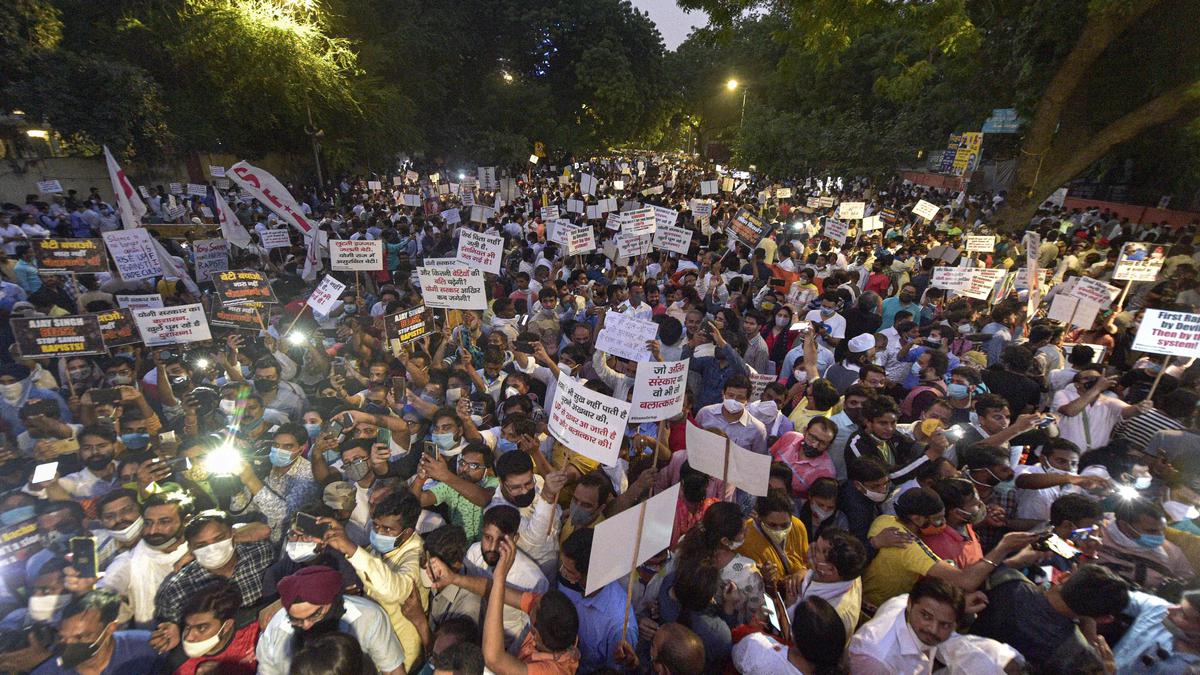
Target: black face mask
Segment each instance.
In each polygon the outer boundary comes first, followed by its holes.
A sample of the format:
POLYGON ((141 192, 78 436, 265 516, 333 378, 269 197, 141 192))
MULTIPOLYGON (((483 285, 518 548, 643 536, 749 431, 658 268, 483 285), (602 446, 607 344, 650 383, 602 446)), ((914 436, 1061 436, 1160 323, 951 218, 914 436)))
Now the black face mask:
POLYGON ((817 457, 823 453, 823 451, 819 449, 812 446, 805 442, 806 443, 802 443, 802 449, 804 456, 809 457, 817 457))
POLYGON ((106 630, 97 641, 90 643, 78 643, 60 644, 57 649, 57 661, 61 668, 72 669, 87 661, 96 655, 107 638, 108 634, 106 630))
POLYGON ((181 376, 177 377, 173 377, 169 379, 170 384, 173 390, 182 390, 187 389, 190 384, 190 378, 187 376, 181 376))
POLYGON ((82 461, 85 467, 93 471, 101 470, 110 465, 113 459, 112 455, 102 454, 100 455, 94 455, 82 461))
POLYGON ((585 589, 583 585, 579 583, 569 581, 560 574, 557 581, 560 588, 565 588, 570 589, 580 594, 584 594, 585 589))
POLYGON ((524 508, 530 506, 536 496, 535 491, 531 490, 519 496, 509 497, 509 501, 515 506, 519 508, 524 508))
POLYGON ((260 393, 268 393, 274 391, 278 388, 278 381, 274 380, 256 379, 253 382, 255 390, 260 393))
POLYGON ((345 605, 343 596, 339 596, 334 602, 326 616, 305 630, 294 626, 295 651, 299 651, 304 645, 324 635, 338 631, 340 621, 345 612, 345 605))

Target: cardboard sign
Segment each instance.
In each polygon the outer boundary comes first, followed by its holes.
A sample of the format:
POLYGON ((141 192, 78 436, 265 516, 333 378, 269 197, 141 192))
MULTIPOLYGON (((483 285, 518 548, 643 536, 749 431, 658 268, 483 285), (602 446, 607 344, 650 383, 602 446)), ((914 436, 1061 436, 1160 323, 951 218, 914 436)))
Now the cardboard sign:
POLYGON ((548 432, 571 450, 607 466, 616 466, 629 414, 630 403, 592 391, 581 385, 573 378, 560 372, 554 397, 548 410, 548 432))
POLYGON ((624 218, 622 214, 618 212, 611 212, 607 214, 606 225, 606 229, 614 231, 619 231, 623 225, 624 221, 624 218))
POLYGON ((543 222, 547 222, 557 220, 561 217, 559 207, 555 204, 550 206, 542 207, 539 212, 543 222))
POLYGON ((686 427, 686 445, 688 453, 688 463, 693 467, 719 480, 725 481, 755 496, 766 496, 769 474, 772 457, 769 453, 760 455, 739 446, 725 437, 706 430, 687 422, 686 427))
POLYGON ((42 274, 59 273, 99 273, 108 271, 107 258, 102 239, 31 239, 37 260, 38 272, 42 274))
POLYGON ((229 241, 222 239, 196 240, 193 245, 194 259, 196 274, 196 282, 201 283, 211 280, 213 273, 229 270, 229 241))
POLYGON ((442 309, 461 309, 484 310, 487 305, 484 276, 482 270, 465 267, 457 263, 449 267, 430 267, 427 259, 425 267, 417 268, 422 297, 427 307, 442 309))
POLYGON ((623 231, 616 235, 615 240, 618 257, 625 258, 634 257, 651 252, 653 241, 653 234, 648 234, 637 236, 629 235, 627 232, 623 231))
MULTIPOLYGON (((668 547, 671 542, 680 487, 677 483, 662 492, 596 525, 589 561, 585 593, 589 595, 613 582, 629 576, 632 571, 668 547)), ((631 614, 636 608, 630 607, 631 614)))
POLYGON ((159 308, 151 308, 132 310, 133 317, 145 345, 150 347, 175 344, 180 344, 211 340, 211 334, 203 308, 200 304, 187 305, 159 308))
POLYGON ((1113 280, 1144 281, 1151 281, 1155 280, 1165 261, 1169 249, 1169 245, 1146 242, 1130 242, 1123 245, 1119 255, 1113 275, 1113 280))
POLYGON ((580 174, 580 191, 584 194, 595 195, 596 193, 598 182, 595 177, 586 173, 580 174))
POLYGON ((838 208, 837 214, 839 219, 863 219, 865 210, 865 202, 842 202, 838 208))
POLYGON ((429 332, 427 323, 425 319, 426 309, 424 305, 419 305, 413 308, 385 317, 384 323, 385 327, 385 333, 393 352, 398 351, 400 346, 407 343, 421 338, 429 332))
POLYGON ((597 336, 595 348, 606 353, 635 361, 649 361, 651 356, 646 346, 647 341, 656 339, 658 326, 655 322, 638 319, 619 312, 610 311, 606 313, 603 327, 597 336))
POLYGON ((39 192, 40 193, 45 194, 62 193, 64 191, 59 180, 55 179, 36 182, 39 192))
POLYGON ((473 205, 471 208, 470 217, 470 221, 476 223, 485 223, 494 216, 495 210, 491 207, 480 205, 473 205))
POLYGON ((212 309, 209 315, 209 321, 211 325, 219 326, 243 330, 259 331, 264 329, 264 320, 262 316, 262 310, 267 306, 257 302, 248 302, 238 305, 231 305, 219 304, 212 309))
POLYGON ((585 212, 585 201, 573 199, 567 199, 567 213, 577 213, 581 214, 585 212))
POLYGON ((251 270, 238 270, 217 273, 213 278, 214 286, 221 302, 228 305, 237 305, 250 302, 259 303, 278 303, 267 275, 263 272, 251 270))
POLYGON ((175 182, 169 182, 168 185, 168 192, 173 195, 184 195, 184 184, 175 182))
POLYGON ((187 183, 187 194, 190 196, 194 196, 203 197, 207 196, 207 189, 206 185, 187 183))
POLYGON ((653 236, 652 243, 653 247, 661 250, 665 250, 683 255, 688 253, 693 232, 687 229, 673 226, 662 226, 657 228, 653 236))
POLYGON ((421 195, 413 193, 404 193, 401 197, 402 204, 409 207, 417 208, 421 207, 421 195))
POLYGON ((692 199, 689 203, 689 207, 692 212, 694 218, 699 219, 703 219, 710 218, 713 212, 714 205, 711 200, 700 200, 692 199))
POLYGON ((1170 355, 1187 359, 1200 357, 1200 315, 1156 309, 1147 309, 1135 337, 1132 349, 1136 351, 1170 355))
POLYGON ((999 269, 965 268, 955 267, 935 267, 933 272, 932 283, 934 287, 946 289, 968 297, 983 300, 987 298, 994 288, 996 283, 1006 275, 1005 270, 999 269))
POLYGON ((347 286, 330 275, 326 275, 305 303, 316 313, 327 317, 332 311, 347 286))
POLYGON ((461 223, 461 214, 459 209, 453 208, 440 212, 440 215, 446 224, 451 225, 455 225, 461 223))
POLYGON ((966 237, 966 245, 965 250, 968 252, 985 252, 989 253, 994 251, 995 247, 995 236, 977 236, 974 235, 966 237))
POLYGON ((84 314, 58 317, 12 318, 10 322, 18 349, 22 357, 30 359, 107 354, 97 316, 93 314, 84 314))
POLYGON ((743 207, 737 213, 730 222, 727 232, 731 239, 736 239, 751 249, 755 248, 769 229, 764 220, 743 207))
POLYGON ((861 230, 863 233, 883 229, 883 222, 880 215, 874 215, 862 218, 861 230))
POLYGON ((459 234, 459 241, 456 260, 464 266, 488 273, 499 274, 504 248, 504 237, 501 235, 462 229, 459 234))
POLYGON ((115 347, 123 345, 137 343, 141 341, 132 316, 131 310, 124 308, 120 308, 105 312, 95 313, 105 347, 110 350, 115 347))
POLYGON ((657 227, 672 226, 676 225, 679 213, 673 209, 656 206, 651 206, 654 216, 655 223, 657 227))
POLYGON ((1120 295, 1121 289, 1093 278, 1087 277, 1073 277, 1074 282, 1067 294, 1071 296, 1090 301, 1101 306, 1108 306, 1120 295))
POLYGON ((119 307, 131 309, 160 308, 164 306, 162 295, 157 293, 153 294, 116 294, 115 297, 119 307))
POLYGON ((597 247, 593 228, 589 225, 571 227, 567 229, 566 238, 566 255, 577 255, 595 250, 597 247))
POLYGON ((368 181, 367 186, 369 190, 374 191, 378 191, 382 190, 382 181, 368 181))
POLYGON ((291 247, 290 230, 286 229, 268 229, 260 232, 260 235, 263 247, 268 250, 279 248, 291 247))
POLYGON ((923 199, 922 199, 912 208, 912 212, 916 215, 930 221, 937 215, 940 210, 940 208, 929 202, 923 199))
POLYGON ((216 178, 221 178, 225 177, 225 168, 222 166, 212 165, 208 167, 210 176, 216 178))
POLYGON ((163 276, 163 268, 149 231, 143 228, 135 228, 103 232, 102 235, 107 249, 117 267, 122 279, 129 281, 163 276))
POLYGON ((1092 301, 1074 296, 1060 293, 1054 296, 1047 313, 1047 318, 1061 322, 1070 326, 1075 326, 1086 330, 1092 328, 1100 309, 1101 305, 1092 301))
POLYGON ((708 180, 706 181, 701 181, 700 190, 700 194, 704 196, 716 194, 718 190, 718 181, 714 180, 708 180))
POLYGON ((664 362, 646 361, 638 362, 629 420, 633 423, 653 422, 672 418, 682 412, 690 359, 679 361, 664 362))
POLYGON ((384 269, 384 249, 382 240, 330 240, 331 269, 336 270, 367 271, 379 271, 384 269))
POLYGON ((836 241, 841 245, 845 243, 848 232, 848 223, 832 218, 827 218, 824 227, 824 236, 836 241))
POLYGON ((655 231, 658 221, 655 209, 658 207, 648 207, 624 212, 622 216, 622 233, 631 237, 646 234, 651 234, 655 231))

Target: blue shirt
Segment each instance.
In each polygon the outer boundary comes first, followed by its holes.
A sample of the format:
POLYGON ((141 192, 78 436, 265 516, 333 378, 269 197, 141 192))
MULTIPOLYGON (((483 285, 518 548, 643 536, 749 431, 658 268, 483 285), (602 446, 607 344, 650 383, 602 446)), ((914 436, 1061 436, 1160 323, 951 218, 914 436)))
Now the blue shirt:
POLYGON ((65 423, 71 423, 73 419, 65 402, 57 392, 39 388, 30 388, 26 394, 14 405, 0 398, 0 421, 8 425, 10 432, 15 436, 24 432, 26 428, 19 414, 20 408, 26 404, 30 399, 41 400, 46 399, 55 401, 59 408, 59 420, 65 423))
POLYGON ((987 356, 987 362, 989 366, 999 363, 1001 355, 1004 349, 1013 339, 1013 335, 1007 327, 1000 323, 992 322, 983 327, 981 333, 993 335, 983 346, 983 350, 987 356))
POLYGON ((1136 674, 1161 674, 1185 672, 1188 665, 1200 665, 1200 656, 1187 653, 1175 653, 1173 637, 1164 625, 1170 603, 1158 597, 1137 591, 1129 591, 1129 603, 1123 613, 1133 617, 1133 623, 1112 649, 1118 672, 1136 674))
MULTIPOLYGON (((737 374, 748 375, 748 371, 741 356, 727 344, 715 350, 715 355, 711 357, 701 357, 691 358, 691 370, 697 372, 700 376, 700 390, 697 396, 696 407, 699 408, 716 403, 722 402, 724 385, 728 378, 737 374), (726 359, 726 365, 722 369, 717 355, 726 359)), ((689 358, 693 355, 691 348, 685 348, 681 358, 689 358)))
POLYGON ((896 313, 902 310, 910 312, 914 321, 919 321, 920 317, 920 305, 914 301, 906 304, 902 304, 898 296, 893 296, 883 300, 882 305, 881 324, 879 330, 883 330, 893 326, 896 313))
MULTIPOLYGON (((113 654, 107 667, 101 671, 102 675, 112 675, 138 673, 154 673, 159 671, 162 664, 160 655, 149 645, 150 631, 142 630, 128 630, 115 632, 112 638, 115 642, 113 654)), ((78 672, 74 669, 63 668, 58 665, 57 658, 52 657, 32 671, 32 675, 72 675, 78 672)))
MULTIPOLYGON (((585 597, 573 589, 563 586, 558 587, 572 602, 578 614, 580 659, 579 672, 591 672, 607 668, 622 670, 613 657, 621 637, 621 629, 624 619, 626 592, 619 582, 612 582, 602 587, 593 597, 585 597)), ((627 630, 624 638, 636 651, 638 632, 636 614, 631 607, 629 614, 627 630)))
POLYGON ((38 274, 36 265, 29 263, 23 259, 18 261, 14 267, 14 272, 18 285, 22 287, 27 293, 32 294, 41 288, 43 284, 38 274))

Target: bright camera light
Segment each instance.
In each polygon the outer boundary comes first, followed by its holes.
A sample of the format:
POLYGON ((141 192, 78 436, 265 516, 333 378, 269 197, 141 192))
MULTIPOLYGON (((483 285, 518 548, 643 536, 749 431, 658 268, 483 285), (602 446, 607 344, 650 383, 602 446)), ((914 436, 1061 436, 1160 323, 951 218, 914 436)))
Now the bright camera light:
POLYGON ((1119 485, 1116 489, 1116 493, 1119 498, 1125 500, 1131 500, 1139 497, 1140 495, 1138 490, 1134 487, 1130 485, 1119 485))
POLYGON ((287 337, 288 342, 294 345, 300 345, 305 343, 308 338, 302 331, 294 331, 289 333, 287 337))
POLYGON ((199 369, 204 370, 208 369, 211 364, 210 360, 206 358, 200 358, 195 361, 195 366, 199 369))
POLYGON ((230 445, 223 445, 210 451, 205 460, 205 468, 210 474, 223 475, 235 475, 240 473, 244 461, 240 452, 234 447, 230 445))

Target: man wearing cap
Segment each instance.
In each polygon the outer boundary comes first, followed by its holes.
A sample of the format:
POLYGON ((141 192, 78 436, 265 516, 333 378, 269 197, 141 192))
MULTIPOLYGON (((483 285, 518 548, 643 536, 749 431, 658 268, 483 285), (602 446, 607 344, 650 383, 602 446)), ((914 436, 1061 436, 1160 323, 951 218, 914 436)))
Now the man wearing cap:
MULTIPOLYGON (((294 655, 306 645, 321 636, 336 631, 352 635, 378 670, 385 675, 399 675, 405 672, 405 651, 395 634, 387 615, 380 606, 365 598, 342 594, 342 576, 334 569, 317 565, 303 568, 279 581, 278 588, 281 602, 285 611, 275 613, 260 637, 256 651, 259 675, 285 675, 289 672, 294 655)), ((415 661, 416 653, 409 657, 415 661)))
POLYGON ((834 364, 825 372, 824 377, 831 382, 840 394, 844 394, 849 387, 859 380, 861 367, 873 362, 877 342, 872 334, 860 334, 850 339, 839 363, 834 364))

